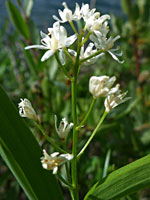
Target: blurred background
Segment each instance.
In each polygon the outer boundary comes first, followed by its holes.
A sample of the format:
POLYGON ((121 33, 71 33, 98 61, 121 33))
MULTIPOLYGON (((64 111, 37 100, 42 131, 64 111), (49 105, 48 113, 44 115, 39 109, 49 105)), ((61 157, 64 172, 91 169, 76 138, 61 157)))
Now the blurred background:
MULTIPOLYGON (((95 75, 99 76, 102 75, 116 76, 118 81, 121 85, 123 91, 127 90, 131 100, 113 110, 106 119, 104 124, 97 134, 80 161, 79 176, 79 186, 81 199, 96 181, 103 177, 105 159, 109 159, 109 164, 108 173, 109 173, 143 156, 149 154, 150 150, 150 0, 104 0, 82 1, 67 1, 69 8, 74 9, 76 2, 80 5, 83 3, 88 3, 102 13, 111 15, 110 28, 110 35, 115 36, 120 34, 121 38, 117 44, 123 52, 122 58, 125 62, 121 65, 115 61, 108 55, 98 60, 95 64, 88 66, 82 66, 79 77, 78 88, 78 105, 79 121, 83 118, 92 100, 92 98, 88 91, 88 83, 90 76, 95 75)), ((28 98, 32 103, 38 114, 47 133, 54 138, 61 144, 54 128, 54 121, 53 117, 55 113, 59 120, 64 117, 71 121, 70 83, 65 78, 62 72, 53 57, 43 63, 40 61, 43 51, 37 50, 25 51, 24 47, 31 44, 40 44, 40 38, 39 31, 41 30, 47 33, 47 28, 52 26, 54 22, 52 15, 58 15, 58 9, 63 9, 62 4, 63 1, 33 0, 0 0, 0 83, 16 106, 19 102, 21 98, 28 98)), ((2 159, 0 161, 0 200, 27 199, 19 185, 7 167, 2 159)), ((81 149, 81 147, 87 140, 103 112, 103 99, 98 99, 95 105, 92 113, 87 122, 87 125, 83 128, 79 137, 78 148, 81 149)), ((49 146, 40 133, 35 130, 30 121, 26 120, 28 124, 40 145, 48 148, 49 153, 54 150, 49 146)), ((145 200, 150 200, 150 190, 147 189, 122 199, 145 200)), ((68 149, 71 150, 71 134, 67 142, 68 149)), ((66 199, 69 199, 67 190, 64 190, 66 199)), ((67 70, 71 70, 68 62, 67 70)), ((79 28, 82 24, 76 24, 79 28)), ((73 48, 77 48, 74 44, 73 48)), ((68 30, 69 34, 72 31, 68 30)))

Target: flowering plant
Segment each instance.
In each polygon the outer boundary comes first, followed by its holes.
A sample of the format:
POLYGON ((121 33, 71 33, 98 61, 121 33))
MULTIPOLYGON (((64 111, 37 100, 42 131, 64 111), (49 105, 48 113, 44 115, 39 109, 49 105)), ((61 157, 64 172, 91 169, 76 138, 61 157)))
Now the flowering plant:
POLYGON ((36 124, 51 145, 59 152, 55 152, 50 155, 44 149, 43 151, 44 157, 41 158, 43 168, 49 170, 53 170, 53 174, 58 174, 58 178, 69 188, 73 200, 79 200, 78 181, 78 176, 77 172, 78 160, 84 152, 91 141, 107 115, 113 108, 130 98, 124 98, 126 92, 121 94, 118 83, 115 87, 112 87, 116 80, 116 76, 110 77, 106 75, 100 76, 92 76, 89 81, 89 91, 93 96, 93 100, 87 113, 80 123, 79 122, 77 112, 77 84, 80 71, 80 67, 84 64, 88 65, 94 63, 108 52, 112 57, 112 58, 122 64, 118 57, 122 55, 122 53, 116 53, 120 48, 114 48, 114 42, 120 38, 120 36, 116 36, 115 38, 107 37, 109 31, 108 20, 110 20, 110 15, 102 15, 94 9, 90 9, 88 4, 82 4, 81 9, 77 2, 74 13, 69 9, 66 3, 63 3, 64 9, 63 11, 59 10, 60 19, 56 16, 52 16, 56 20, 52 28, 48 28, 48 34, 41 32, 41 41, 42 45, 33 45, 25 47, 26 50, 33 48, 42 49, 46 51, 41 59, 42 62, 47 60, 50 56, 54 55, 59 65, 66 77, 71 82, 72 114, 72 121, 69 125, 65 117, 61 121, 59 127, 57 127, 57 117, 55 114, 55 128, 58 135, 62 140, 62 143, 65 143, 69 135, 71 135, 71 129, 73 129, 72 142, 72 152, 68 152, 66 148, 62 148, 51 138, 46 134, 40 122, 35 116, 35 112, 30 103, 27 99, 19 103, 20 113, 21 117, 27 117, 36 121, 36 124), (86 121, 91 112, 96 100, 101 97, 105 98, 104 104, 105 110, 96 127, 87 141, 78 153, 77 144, 78 136, 82 127, 86 125, 86 121), (58 166, 62 165, 71 160, 71 179, 70 176, 70 170, 66 167, 67 179, 65 181, 60 172, 58 173, 58 166), (74 33, 73 35, 68 37, 66 29, 61 25, 67 22, 69 23, 74 33), (78 31, 73 21, 78 21, 83 20, 83 26, 82 31, 78 31), (66 68, 67 56, 70 61, 72 67, 69 72, 66 68), (77 50, 71 48, 71 45, 76 42, 77 40, 77 50))

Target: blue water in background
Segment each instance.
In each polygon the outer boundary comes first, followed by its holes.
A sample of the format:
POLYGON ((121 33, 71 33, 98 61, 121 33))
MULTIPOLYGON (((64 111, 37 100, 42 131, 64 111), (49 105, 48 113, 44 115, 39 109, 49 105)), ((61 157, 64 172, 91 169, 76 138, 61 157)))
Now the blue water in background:
MULTIPOLYGON (((33 20, 39 29, 40 30, 45 30, 45 27, 51 27, 54 22, 52 15, 57 15, 58 17, 58 9, 63 9, 62 2, 64 2, 64 0, 34 0, 34 5, 32 11, 31 16, 33 20)), ((123 14, 121 9, 120 0, 97 0, 95 5, 96 9, 102 13, 103 14, 110 14, 112 13, 117 16, 122 16, 123 14)), ((0 20, 3 25, 3 23, 4 19, 9 17, 8 16, 7 11, 5 5, 5 0, 0 0, 0 20)), ((82 3, 86 3, 90 4, 91 1, 89 0, 81 0, 83 1, 77 0, 66 0, 65 2, 67 3, 68 7, 74 10, 75 6, 75 3, 78 2, 81 7, 82 3)), ((11 1, 15 3, 15 0, 13 0, 11 1)))

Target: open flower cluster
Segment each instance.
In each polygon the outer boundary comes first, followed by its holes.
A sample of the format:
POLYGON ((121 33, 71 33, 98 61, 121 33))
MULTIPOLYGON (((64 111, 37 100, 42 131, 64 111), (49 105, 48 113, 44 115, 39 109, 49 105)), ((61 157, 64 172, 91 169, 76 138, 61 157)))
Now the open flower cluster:
MULTIPOLYGON (((72 105, 76 103, 76 90, 75 83, 76 85, 81 63, 90 64, 95 62, 98 58, 102 56, 106 53, 110 54, 112 58, 120 63, 124 61, 120 61, 118 57, 122 56, 122 53, 117 53, 120 47, 114 48, 115 42, 120 36, 113 37, 109 36, 109 31, 108 20, 110 20, 110 16, 106 14, 107 15, 101 15, 99 11, 98 13, 95 8, 91 9, 88 4, 82 4, 81 8, 76 2, 75 12, 72 12, 68 7, 66 3, 63 3, 64 9, 59 11, 58 9, 59 17, 55 16, 52 17, 56 20, 52 27, 48 28, 48 34, 40 32, 41 36, 41 44, 28 46, 24 49, 29 49, 36 48, 41 49, 46 51, 41 59, 42 62, 48 59, 54 54, 61 68, 67 76, 71 82, 72 86, 72 105), (63 24, 68 22, 75 33, 70 36, 67 35, 67 31, 63 25, 63 24), (71 68, 72 74, 68 73, 68 69, 65 68, 66 60, 67 55, 72 62, 71 68), (77 30, 75 24, 74 26, 74 21, 78 21, 82 20, 83 27, 81 32, 77 30), (78 42, 78 46, 76 51, 70 47, 77 40, 78 42)), ((93 96, 93 102, 100 97, 105 97, 104 106, 105 104, 105 114, 109 113, 115 107, 129 99, 130 98, 124 98, 127 92, 121 93, 120 87, 119 83, 113 86, 116 80, 116 76, 110 77, 105 75, 100 77, 94 76, 91 77, 89 83, 89 91, 93 96)), ((58 151, 50 155, 44 150, 43 151, 44 156, 41 159, 42 167, 48 170, 53 170, 53 174, 56 174, 58 170, 58 167, 71 160, 76 158, 76 153, 70 154, 65 151, 55 143, 55 141, 45 134, 39 123, 36 113, 33 108, 29 100, 25 99, 21 99, 21 101, 19 104, 19 112, 22 117, 26 117, 36 121, 40 130, 46 138, 58 151), (66 153, 61 155, 59 152, 66 153)), ((73 137, 77 135, 76 132, 83 124, 92 109, 91 105, 88 114, 81 123, 78 128, 75 122, 76 115, 76 105, 74 105, 72 111, 74 114, 74 125, 72 122, 70 123, 63 117, 58 127, 57 122, 57 117, 55 114, 55 128, 56 132, 62 141, 66 143, 68 135, 73 127, 73 137)), ((77 146, 73 144, 72 152, 77 152, 73 149, 77 146)), ((83 146, 83 151, 84 151, 87 146, 85 143, 85 148, 83 146)), ((76 162, 72 162, 73 166, 76 162)), ((97 132, 93 132, 94 135, 97 132)), ((74 143, 75 139, 73 139, 74 143)))
POLYGON ((114 44, 116 40, 117 40, 121 37, 119 36, 114 37, 116 38, 108 37, 109 28, 108 24, 108 20, 110 20, 110 16, 106 14, 107 15, 101 15, 99 11, 98 13, 95 8, 90 9, 88 4, 82 4, 81 8, 76 2, 75 11, 70 10, 65 2, 63 2, 64 9, 58 11, 60 18, 54 15, 53 17, 56 21, 51 28, 48 28, 48 33, 46 34, 41 31, 41 45, 31 45, 24 48, 27 49, 36 48, 46 50, 44 54, 41 59, 42 62, 46 60, 53 55, 58 51, 61 64, 64 65, 66 61, 65 57, 65 53, 64 49, 68 51, 72 55, 76 56, 78 54, 74 50, 69 48, 77 39, 80 33, 78 32, 73 24, 73 20, 74 21, 82 20, 84 22, 84 26, 82 32, 84 32, 86 38, 88 34, 88 38, 90 41, 87 47, 88 48, 84 48, 84 43, 82 46, 80 55, 80 59, 85 59, 99 51, 99 53, 88 60, 85 61, 85 64, 89 64, 95 62, 99 57, 103 55, 107 52, 113 57, 113 59, 121 63, 124 62, 119 60, 118 56, 122 56, 122 53, 117 53, 120 47, 114 48, 114 44), (66 23, 66 22, 70 23, 70 24, 73 29, 75 33, 68 37, 66 29, 60 24, 66 23))

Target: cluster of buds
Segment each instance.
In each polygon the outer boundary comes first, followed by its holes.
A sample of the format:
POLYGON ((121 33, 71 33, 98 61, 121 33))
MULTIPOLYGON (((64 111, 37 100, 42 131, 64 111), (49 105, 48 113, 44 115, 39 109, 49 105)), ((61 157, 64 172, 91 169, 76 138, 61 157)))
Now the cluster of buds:
MULTIPOLYGON (((88 48, 87 48, 84 53, 84 46, 81 50, 81 52, 80 59, 85 58, 95 53, 99 50, 102 51, 101 56, 106 52, 108 52, 116 61, 121 62, 123 62, 118 59, 118 56, 122 56, 122 53, 117 53, 117 52, 119 48, 113 48, 114 46, 115 41, 119 39, 121 37, 119 36, 114 37, 116 38, 109 37, 108 39, 107 35, 109 31, 108 21, 110 18, 110 16, 106 14, 101 16, 100 12, 96 12, 96 8, 90 9, 88 4, 82 4, 81 9, 77 2, 74 13, 70 10, 65 2, 63 2, 64 10, 58 10, 59 15, 60 19, 56 16, 54 14, 53 18, 57 21, 53 24, 53 28, 48 28, 48 34, 46 34, 41 31, 41 45, 33 45, 25 47, 25 49, 37 48, 40 49, 46 50, 45 54, 42 56, 41 61, 45 61, 57 51, 59 52, 59 58, 63 66, 65 63, 65 54, 64 47, 65 49, 70 46, 75 42, 77 38, 78 32, 74 30, 75 34, 69 37, 67 37, 67 32, 65 28, 61 25, 59 24, 62 23, 69 22, 71 26, 73 21, 83 20, 84 24, 84 29, 83 27, 84 32, 88 30, 90 37, 88 38, 92 41, 89 44, 88 48)), ((95 56, 95 57, 85 62, 89 64, 90 64, 96 61, 99 57, 100 56, 95 56)), ((76 56, 76 52, 72 49, 68 49, 68 53, 70 53, 76 56)))
POLYGON ((49 155, 48 154, 45 149, 44 151, 43 149, 43 153, 44 157, 41 158, 41 162, 43 167, 44 168, 48 170, 53 170, 53 174, 56 174, 58 170, 58 166, 59 166, 73 159, 73 155, 71 154, 59 154, 59 152, 54 152, 53 154, 49 155))
POLYGON ((121 94, 120 85, 118 84, 117 83, 115 87, 112 87, 116 79, 116 77, 114 76, 110 78, 109 76, 102 76, 98 77, 96 76, 92 76, 89 81, 89 90, 91 94, 92 94, 95 99, 99 97, 106 97, 104 104, 105 106, 106 112, 109 112, 114 108, 120 104, 128 100, 131 97, 128 97, 124 98, 127 93, 127 92, 121 94))

